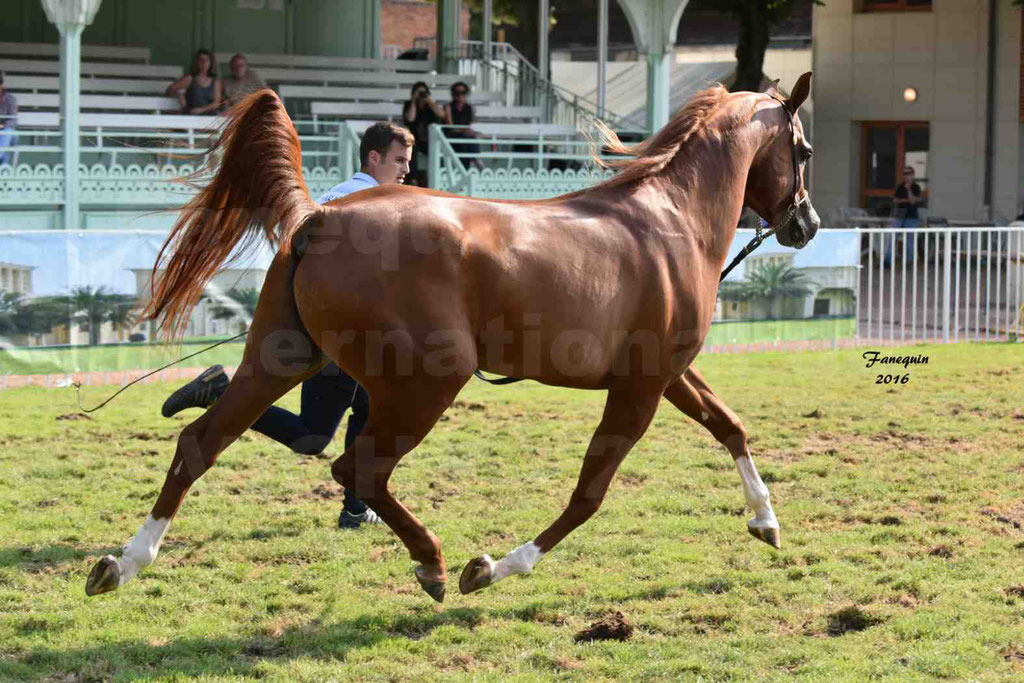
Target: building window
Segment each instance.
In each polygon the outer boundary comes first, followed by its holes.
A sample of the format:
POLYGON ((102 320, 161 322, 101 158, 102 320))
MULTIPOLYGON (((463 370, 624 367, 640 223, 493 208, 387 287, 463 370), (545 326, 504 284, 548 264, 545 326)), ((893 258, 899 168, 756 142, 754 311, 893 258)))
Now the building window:
POLYGON ((813 306, 813 317, 829 316, 830 312, 830 299, 824 298, 826 299, 815 299, 813 306))
POLYGON ((930 10, 932 6, 932 0, 862 0, 861 7, 861 11, 865 12, 888 11, 911 11, 930 10))
POLYGON ((902 181, 902 168, 911 166, 915 171, 915 181, 922 189, 922 196, 926 201, 928 194, 927 178, 929 143, 929 128, 926 122, 867 122, 862 124, 861 187, 861 207, 869 209, 882 217, 890 214, 895 187, 902 181))

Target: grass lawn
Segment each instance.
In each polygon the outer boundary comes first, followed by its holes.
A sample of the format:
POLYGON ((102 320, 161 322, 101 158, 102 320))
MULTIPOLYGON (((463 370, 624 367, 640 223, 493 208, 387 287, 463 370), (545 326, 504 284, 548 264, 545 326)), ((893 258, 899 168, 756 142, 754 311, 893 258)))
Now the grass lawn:
MULTIPOLYGON (((116 345, 90 347, 86 346, 63 348, 20 348, 9 350, 0 350, 0 374, 24 375, 31 374, 50 374, 95 371, 113 371, 157 368, 179 357, 193 353, 216 342, 218 338, 182 344, 176 347, 166 347, 160 344, 116 345)), ((185 364, 186 368, 217 363, 228 365, 236 365, 240 359, 244 346, 244 338, 235 343, 228 343, 206 352, 185 364)))
POLYGON ((752 344, 779 341, 812 341, 826 339, 847 339, 855 337, 856 323, 853 317, 849 318, 751 321, 720 323, 713 323, 705 341, 705 348, 713 345, 736 344, 752 344))
MULTIPOLYGON (((193 353, 219 339, 204 339, 167 350, 163 345, 155 344, 61 348, 19 348, 11 350, 0 350, 0 375, 49 374, 95 371, 113 371, 157 368, 181 355, 193 353)), ((854 318, 842 319, 818 319, 714 323, 710 330, 704 346, 731 344, 764 343, 775 341, 807 341, 837 338, 852 338, 856 331, 854 318)), ((238 363, 242 352, 244 340, 234 343, 229 343, 204 353, 188 363, 189 367, 219 363, 230 366, 238 363)))
MULTIPOLYGON (((743 419, 784 530, 779 552, 749 537, 739 477, 724 449, 667 403, 623 467, 601 512, 537 564, 531 577, 514 577, 469 597, 457 594, 458 572, 466 561, 484 551, 499 556, 536 535, 557 516, 571 493, 585 446, 601 414, 603 394, 521 384, 495 388, 474 380, 424 443, 401 463, 392 481, 398 495, 443 541, 450 569, 449 597, 440 607, 418 589, 406 550, 385 527, 340 532, 334 526, 341 499, 325 458, 296 456, 260 435, 246 435, 192 488, 155 564, 118 591, 93 598, 84 596, 84 579, 95 560, 126 542, 142 523, 163 480, 183 418, 161 419, 157 410, 170 386, 142 385, 90 419, 57 420, 74 409, 74 393, 33 387, 0 393, 0 680, 277 680, 802 680, 1021 680, 1024 676, 1024 345, 960 345, 916 347, 931 363, 911 369, 908 385, 877 386, 857 351, 710 356, 697 363, 713 387, 743 419), (575 643, 574 634, 615 610, 636 626, 630 640, 575 643)), ((86 388, 86 403, 105 395, 100 388, 86 388)))

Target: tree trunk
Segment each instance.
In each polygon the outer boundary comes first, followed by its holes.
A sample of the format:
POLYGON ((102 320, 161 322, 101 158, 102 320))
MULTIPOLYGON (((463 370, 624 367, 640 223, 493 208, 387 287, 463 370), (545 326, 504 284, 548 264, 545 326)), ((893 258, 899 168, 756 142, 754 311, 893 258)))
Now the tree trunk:
POLYGON ((764 57, 770 38, 770 21, 765 0, 751 0, 747 2, 740 2, 735 10, 740 22, 739 34, 736 51, 737 63, 737 76, 731 91, 760 91, 762 77, 764 57))

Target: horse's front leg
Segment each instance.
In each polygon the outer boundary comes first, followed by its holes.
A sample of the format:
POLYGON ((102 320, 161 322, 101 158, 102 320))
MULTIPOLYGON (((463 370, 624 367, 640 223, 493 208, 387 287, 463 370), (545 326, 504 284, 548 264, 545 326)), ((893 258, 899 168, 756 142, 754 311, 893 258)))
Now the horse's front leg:
POLYGON ((691 365, 680 378, 666 389, 664 396, 677 408, 710 431, 715 438, 727 448, 733 457, 740 474, 747 503, 756 516, 748 521, 748 531, 755 537, 777 548, 781 547, 779 524, 771 505, 767 486, 762 481, 752 460, 748 446, 746 432, 739 418, 714 393, 697 370, 691 365))
POLYGON ((460 580, 460 591, 465 594, 481 589, 514 574, 529 573, 536 562, 570 533, 589 519, 600 508, 614 474, 624 458, 646 430, 656 410, 661 397, 660 387, 655 391, 644 391, 620 389, 610 389, 602 420, 590 442, 576 487, 566 508, 556 521, 532 541, 515 549, 498 562, 485 555, 474 559, 464 568, 460 580))

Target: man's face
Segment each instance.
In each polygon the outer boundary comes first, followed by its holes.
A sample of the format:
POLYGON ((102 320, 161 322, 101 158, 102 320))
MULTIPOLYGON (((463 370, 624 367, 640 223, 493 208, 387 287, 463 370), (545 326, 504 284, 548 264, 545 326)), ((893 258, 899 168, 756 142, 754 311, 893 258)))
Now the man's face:
POLYGON ((404 180, 405 175, 409 172, 409 165, 413 147, 404 145, 401 141, 393 140, 383 157, 379 152, 371 151, 368 156, 367 171, 381 184, 401 184, 404 180))
POLYGON ((246 74, 247 70, 247 61, 243 58, 235 58, 230 65, 232 74, 234 78, 239 79, 243 78, 246 74))
POLYGON ((904 169, 903 175, 905 180, 907 184, 913 183, 915 178, 915 174, 914 169, 909 167, 904 169))

